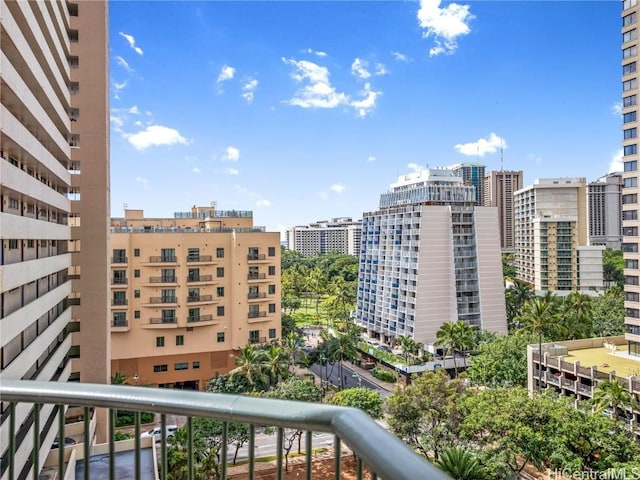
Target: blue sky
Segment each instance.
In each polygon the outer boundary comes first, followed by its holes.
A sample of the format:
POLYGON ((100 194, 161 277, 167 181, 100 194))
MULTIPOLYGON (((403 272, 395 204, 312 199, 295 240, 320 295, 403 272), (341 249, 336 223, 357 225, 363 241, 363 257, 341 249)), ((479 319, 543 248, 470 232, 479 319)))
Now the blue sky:
POLYGON ((114 1, 110 2, 111 216, 123 216, 123 205, 145 211, 145 215, 160 217, 216 201, 218 209, 254 210, 254 223, 272 231, 342 215, 361 219, 362 212, 377 209, 379 196, 400 175, 424 166, 437 167, 478 160, 490 170, 499 169, 502 145, 505 169, 524 170, 525 186, 542 177, 586 177, 589 182, 620 167, 621 1, 481 1, 459 2, 421 1, 258 1, 190 1, 172 2, 114 1))

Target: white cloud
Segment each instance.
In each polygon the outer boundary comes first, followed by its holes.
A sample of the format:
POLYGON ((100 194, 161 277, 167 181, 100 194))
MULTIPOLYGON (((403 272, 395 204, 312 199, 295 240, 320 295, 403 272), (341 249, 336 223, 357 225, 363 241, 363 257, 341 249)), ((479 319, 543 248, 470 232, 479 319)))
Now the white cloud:
POLYGON ((297 61, 294 59, 288 59, 283 57, 282 60, 285 64, 294 66, 294 71, 290 75, 297 83, 308 82, 305 86, 297 90, 293 98, 285 102, 291 105, 303 108, 334 108, 340 105, 348 103, 348 96, 343 93, 336 92, 335 88, 330 84, 329 77, 329 72, 327 68, 305 60, 297 61))
POLYGON ((140 112, 137 106, 135 105, 131 106, 128 111, 130 114, 140 114, 140 112))
POLYGON ((256 201, 256 206, 259 207, 263 208, 264 207, 269 207, 271 206, 271 202, 269 200, 265 199, 260 199, 256 201))
POLYGON ((372 162, 376 161, 376 157, 374 156, 369 156, 367 159, 368 162, 372 162))
POLYGON ((409 163, 407 166, 407 167, 415 172, 423 170, 423 167, 420 165, 416 163, 409 163))
POLYGON ((226 168, 222 170, 222 173, 228 175, 239 175, 239 170, 238 170, 234 168, 226 168))
POLYGON ((615 172, 622 172, 624 167, 622 159, 623 155, 623 149, 620 149, 613 153, 609 166, 608 173, 615 172))
POLYGON ((201 171, 198 167, 194 167, 192 171, 197 174, 201 173, 201 171))
POLYGON ((391 54, 394 58, 396 61, 403 62, 407 62, 412 61, 410 57, 400 52, 394 51, 392 51, 391 54))
POLYGON ((344 192, 346 189, 346 188, 343 184, 337 183, 335 183, 330 186, 330 189, 336 193, 340 194, 344 192))
POLYGON ((226 161, 237 162, 239 159, 239 149, 233 146, 230 146, 226 147, 225 152, 221 159, 221 161, 226 161))
POLYGON ((140 184, 141 185, 143 189, 147 190, 149 187, 149 181, 147 178, 141 177, 136 177, 135 180, 135 182, 140 184))
POLYGON ((542 163, 542 158, 538 156, 533 154, 529 154, 529 160, 537 165, 543 164, 542 163))
POLYGON ((125 136, 131 145, 138 150, 143 150, 151 146, 158 146, 180 144, 187 145, 189 144, 188 140, 181 135, 177 130, 168 127, 157 125, 149 125, 146 129, 134 134, 126 134, 125 136))
POLYGON ((435 46, 429 50, 430 56, 438 55, 443 53, 450 54, 454 53, 457 48, 457 39, 461 36, 466 35, 471 31, 468 23, 476 17, 469 12, 469 5, 460 5, 452 2, 443 8, 439 7, 441 0, 420 0, 420 8, 417 14, 420 27, 424 29, 423 35, 425 38, 433 37, 435 46))
POLYGON ((119 93, 127 86, 127 82, 126 80, 120 83, 116 82, 112 82, 114 98, 116 99, 120 99, 119 93))
POLYGON ((507 145, 505 140, 494 133, 490 133, 487 139, 482 138, 475 142, 455 145, 454 148, 460 153, 467 156, 477 156, 482 157, 488 153, 495 153, 499 148, 506 149, 507 145))
POLYGON ((316 51, 310 48, 309 47, 306 51, 307 53, 314 54, 317 56, 322 57, 326 57, 327 55, 327 53, 323 51, 316 51))
POLYGON ((219 83, 233 79, 235 74, 235 68, 224 64, 217 78, 216 83, 219 83))
POLYGON ((359 58, 355 58, 351 66, 351 73, 356 76, 362 79, 368 79, 371 75, 367 68, 368 66, 368 62, 359 58))
POLYGON ((116 56, 116 63, 120 66, 124 68, 127 72, 131 73, 135 71, 135 70, 130 67, 128 63, 124 58, 120 56, 116 56))
POLYGON ((355 100, 350 103, 351 106, 355 108, 357 112, 360 117, 364 117, 374 109, 377 97, 383 93, 379 91, 371 90, 371 87, 369 83, 364 84, 364 90, 359 93, 363 98, 359 100, 355 100))
POLYGON ((255 199, 256 199, 256 207, 267 207, 271 206, 271 202, 263 197, 258 193, 249 191, 246 187, 242 187, 241 185, 236 184, 235 189, 239 192, 255 199))
POLYGON ((110 121, 111 125, 113 125, 115 130, 120 132, 124 124, 124 118, 120 116, 118 116, 111 114, 110 117, 110 121))
POLYGON ((616 102, 611 108, 611 113, 614 115, 618 116, 622 114, 622 102, 616 102))
POLYGON ((119 32, 119 35, 126 39, 129 44, 129 45, 134 51, 140 55, 143 55, 143 50, 139 47, 136 46, 135 38, 132 35, 121 32, 119 32))
POLYGON ((243 98, 247 101, 247 103, 251 104, 254 98, 254 93, 258 85, 258 80, 250 78, 246 82, 242 87, 242 94, 243 98))
POLYGON ((388 73, 387 67, 384 64, 380 63, 376 63, 375 66, 374 75, 379 76, 384 75, 388 73))

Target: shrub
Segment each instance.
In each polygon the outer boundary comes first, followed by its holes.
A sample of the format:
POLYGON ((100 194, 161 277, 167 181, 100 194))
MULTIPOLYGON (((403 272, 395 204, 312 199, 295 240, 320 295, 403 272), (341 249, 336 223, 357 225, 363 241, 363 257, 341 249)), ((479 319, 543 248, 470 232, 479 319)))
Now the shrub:
MULTIPOLYGON (((116 414, 116 427, 128 426, 134 424, 134 412, 130 411, 118 410, 116 414)), ((140 420, 141 424, 152 423, 155 417, 152 412, 141 412, 140 420)))
POLYGON ((381 368, 376 366, 372 371, 372 375, 379 380, 389 382, 393 382, 397 381, 397 374, 394 372, 387 369, 381 368))
POLYGON ((131 434, 118 430, 114 432, 114 439, 115 441, 119 441, 126 440, 134 438, 135 437, 131 434))

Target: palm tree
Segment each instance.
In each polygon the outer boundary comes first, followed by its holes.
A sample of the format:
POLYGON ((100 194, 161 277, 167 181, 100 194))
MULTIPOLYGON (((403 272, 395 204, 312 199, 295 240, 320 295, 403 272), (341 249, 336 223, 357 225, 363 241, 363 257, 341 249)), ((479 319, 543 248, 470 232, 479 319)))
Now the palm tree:
POLYGON ((466 370, 467 365, 466 358, 466 353, 474 348, 475 339, 474 336, 474 328, 470 326, 463 320, 459 320, 455 325, 457 330, 457 343, 456 347, 459 353, 463 354, 463 363, 466 370))
POLYGON ((450 476, 453 480, 481 480, 486 478, 485 470, 479 461, 468 451, 458 446, 446 448, 439 458, 436 463, 438 467, 450 476))
POLYGON ((323 270, 316 266, 309 274, 308 278, 309 286, 312 288, 316 298, 316 315, 319 315, 319 309, 320 297, 325 290, 326 274, 323 270))
POLYGON ((617 421, 619 417, 618 409, 626 410, 629 407, 633 406, 635 402, 631 393, 625 389, 623 385, 619 383, 617 379, 611 380, 603 380, 597 385, 593 392, 593 396, 591 400, 596 408, 596 412, 600 413, 605 408, 611 407, 612 411, 612 417, 617 421))
MULTIPOLYGON (((443 324, 436 333, 436 337, 435 346, 443 347, 446 355, 454 355, 454 365, 455 375, 458 375, 457 363, 455 354, 463 352, 472 348, 473 344, 473 328, 467 325, 464 320, 459 320, 455 323, 451 322, 443 324)), ((466 367, 466 358, 465 365, 466 367)))
POLYGON ((230 377, 237 375, 245 375, 250 385, 254 387, 257 385, 268 385, 268 377, 267 373, 268 369, 265 351, 253 345, 248 345, 239 350, 239 354, 235 357, 235 368, 229 372, 230 377))
POLYGON ((548 290, 543 297, 536 297, 529 300, 523 305, 522 315, 516 319, 524 325, 523 330, 536 334, 538 337, 538 350, 540 357, 538 364, 538 371, 539 375, 538 390, 541 386, 542 376, 542 343, 543 335, 553 328, 558 318, 558 311, 556 298, 552 291, 548 290))
POLYGON ((417 349, 418 349, 418 345, 416 341, 410 336, 401 335, 395 338, 396 342, 400 347, 402 349, 404 358, 406 363, 408 363, 409 354, 414 354, 417 349))
POLYGON ((585 294, 575 291, 569 294, 564 300, 563 308, 563 315, 564 323, 562 327, 565 339, 573 339, 586 338, 591 336, 593 330, 591 318, 592 308, 591 297, 585 294))
POLYGON ((339 368, 340 381, 341 389, 344 389, 343 361, 355 359, 357 355, 357 336, 353 334, 355 330, 350 329, 344 332, 339 331, 335 333, 334 337, 328 340, 327 352, 329 360, 333 362, 338 362, 339 368))
POLYGON ((507 315, 510 328, 511 327, 519 328, 520 327, 514 320, 522 314, 523 305, 529 300, 534 297, 534 293, 530 286, 526 283, 521 281, 515 281, 506 291, 505 297, 506 299, 507 315))
POLYGON ((272 344, 265 352, 265 367, 270 380, 268 384, 273 385, 278 383, 279 379, 289 374, 290 358, 282 347, 272 344))
POLYGON ((300 336, 294 332, 289 332, 289 334, 284 338, 282 347, 284 351, 290 359, 290 365, 295 365, 295 357, 296 353, 302 346, 302 340, 300 336))
POLYGON ((129 379, 127 375, 119 371, 116 371, 111 377, 111 384, 118 385, 124 385, 128 384, 129 379))

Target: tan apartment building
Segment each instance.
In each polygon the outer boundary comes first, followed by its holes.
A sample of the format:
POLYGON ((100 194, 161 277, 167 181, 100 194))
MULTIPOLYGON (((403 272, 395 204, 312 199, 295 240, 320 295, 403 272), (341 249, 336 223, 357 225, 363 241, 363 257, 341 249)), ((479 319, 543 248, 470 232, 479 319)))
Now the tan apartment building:
MULTIPOLYGON (((107 383, 109 379, 108 273, 109 181, 108 35, 107 2, 25 2, 0 0, 0 324, 1 365, 0 379, 18 379, 107 383)), ((57 433, 56 408, 45 406, 37 413, 26 405, 17 409, 16 478, 26 478, 38 473, 32 471, 34 424, 41 430, 40 458, 45 458, 57 433)), ((99 414, 92 418, 91 426, 100 442, 106 440, 106 417, 99 414)), ((0 455, 4 458, 8 444, 8 417, 3 410, 0 431, 0 455)), ((0 477, 5 479, 7 463, 2 461, 0 477)))
POLYGON ((488 207, 496 207, 498 210, 498 214, 501 248, 503 252, 515 252, 514 193, 522 188, 523 184, 523 171, 509 171, 501 170, 488 172, 484 178, 484 183, 482 205, 488 207))
POLYGON ((310 256, 335 252, 358 257, 360 248, 362 224, 361 220, 353 221, 351 217, 332 218, 331 221, 323 220, 307 225, 289 228, 286 232, 286 247, 298 252, 305 256, 310 256))
POLYGON ((515 192, 515 236, 519 279, 528 283, 539 293, 549 290, 561 295, 576 290, 586 293, 600 291, 604 288, 602 261, 602 254, 605 246, 588 246, 586 180, 582 178, 552 178, 548 179, 537 179, 533 184, 515 192))
POLYGON ((111 368, 126 375, 132 383, 168 388, 203 389, 216 373, 226 373, 234 367, 234 356, 243 346, 280 340, 281 334, 280 279, 280 233, 253 226, 253 214, 249 211, 224 211, 211 207, 194 207, 190 211, 175 213, 173 218, 145 218, 142 210, 125 210, 125 218, 113 218, 111 222, 111 281, 110 292, 111 314, 111 368))
POLYGON ((637 0, 623 0, 622 5, 622 46, 622 110, 623 128, 622 219, 622 246, 625 264, 625 312, 626 338, 628 342, 628 350, 630 354, 640 356, 640 254, 639 250, 640 238, 639 230, 638 199, 640 192, 638 184, 638 133, 639 123, 637 115, 638 77, 637 69, 638 55, 638 18, 640 14, 637 0))
POLYGON ((622 228, 622 172, 612 172, 588 184, 588 232, 590 245, 604 245, 607 249, 621 250, 622 228))

